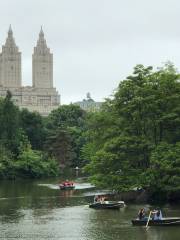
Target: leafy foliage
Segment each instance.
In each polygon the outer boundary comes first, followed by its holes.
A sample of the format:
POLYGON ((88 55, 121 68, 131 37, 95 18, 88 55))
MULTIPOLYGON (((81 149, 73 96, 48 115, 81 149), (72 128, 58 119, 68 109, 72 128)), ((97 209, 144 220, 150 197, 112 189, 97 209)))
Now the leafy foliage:
POLYGON ((157 191, 162 192, 165 188, 169 192, 171 188, 178 191, 180 183, 180 179, 178 177, 179 171, 170 160, 170 152, 178 162, 177 153, 179 151, 180 133, 180 85, 179 76, 172 64, 168 64, 154 72, 152 67, 145 67, 142 65, 137 65, 134 69, 133 75, 127 77, 124 81, 120 82, 119 86, 114 95, 112 100, 108 99, 100 112, 88 119, 87 141, 82 150, 82 155, 86 158, 86 162, 89 162, 85 168, 92 176, 93 180, 97 185, 118 190, 128 190, 139 186, 147 188, 152 192, 157 191), (157 171, 153 167, 156 161, 160 162, 163 164, 167 163, 168 170, 161 165, 157 171), (152 185, 151 182, 155 183, 155 178, 159 178, 159 186, 156 184, 152 185), (163 154, 162 144, 167 144, 166 149, 163 154), (165 154, 169 155, 169 160, 166 160, 165 154), (173 184, 170 179, 174 179, 173 184), (162 151, 161 155, 158 151, 162 151))
POLYGON ((57 162, 53 159, 46 156, 39 151, 34 151, 31 149, 26 149, 28 150, 22 152, 15 163, 15 170, 17 175, 23 177, 27 178, 28 177, 35 178, 53 176, 57 176, 58 174, 58 167, 57 162))
POLYGON ((7 92, 6 98, 0 101, 0 178, 4 178, 13 179, 19 177, 35 177, 56 176, 59 170, 58 163, 52 158, 51 158, 41 151, 36 151, 31 149, 31 143, 34 149, 41 150, 43 144, 44 134, 44 126, 42 117, 36 113, 31 113, 26 110, 20 111, 13 103, 11 99, 11 93, 7 92))
POLYGON ((20 118, 21 126, 26 135, 27 135, 31 145, 33 149, 40 150, 38 149, 43 149, 43 145, 45 140, 46 133, 43 119, 39 113, 35 112, 30 112, 26 109, 23 109, 20 113, 20 118))
POLYGON ((166 194, 167 198, 171 199, 173 194, 174 197, 174 193, 179 192, 180 192, 180 142, 179 142, 175 144, 171 144, 163 143, 163 142, 157 146, 154 150, 151 155, 150 163, 151 167, 148 169, 147 173, 144 177, 146 180, 151 189, 153 198, 155 198, 159 197, 159 192, 163 192, 166 194))
POLYGON ((85 119, 86 115, 84 111, 78 106, 72 104, 68 105, 64 105, 60 106, 57 110, 52 111, 48 118, 46 122, 47 136, 46 142, 45 147, 46 145, 46 151, 56 158, 58 161, 60 166, 64 168, 64 167, 68 167, 72 166, 73 167, 80 166, 80 150, 83 145, 85 141, 83 134, 85 126, 85 119))
POLYGON ((48 152, 58 160, 60 166, 64 167, 66 166, 70 166, 74 157, 75 153, 73 150, 72 144, 72 140, 70 135, 68 131, 67 130, 62 128, 59 128, 55 131, 57 132, 53 131, 53 134, 52 134, 48 137, 46 145, 47 145, 48 152))

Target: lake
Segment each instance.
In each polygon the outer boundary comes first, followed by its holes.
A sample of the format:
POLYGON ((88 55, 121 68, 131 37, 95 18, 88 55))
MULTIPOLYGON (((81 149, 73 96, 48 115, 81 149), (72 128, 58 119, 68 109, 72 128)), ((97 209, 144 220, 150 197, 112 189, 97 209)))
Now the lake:
MULTIPOLYGON (((114 240, 118 239, 123 240, 180 240, 180 227, 151 227, 147 230, 143 227, 136 227, 131 225, 131 219, 137 216, 138 209, 145 206, 140 205, 128 204, 125 208, 118 210, 97 210, 88 208, 88 203, 93 202, 94 194, 100 192, 82 178, 75 179, 77 189, 68 191, 59 190, 57 183, 58 179, 50 179, 34 181, 30 180, 8 181, 0 181, 0 239, 23 239, 28 240, 32 239, 41 240, 45 239, 76 240, 114 240)), ((164 216, 180 216, 180 206, 173 206, 167 205, 162 208, 164 216)), ((145 207, 149 207, 147 204, 145 207)))

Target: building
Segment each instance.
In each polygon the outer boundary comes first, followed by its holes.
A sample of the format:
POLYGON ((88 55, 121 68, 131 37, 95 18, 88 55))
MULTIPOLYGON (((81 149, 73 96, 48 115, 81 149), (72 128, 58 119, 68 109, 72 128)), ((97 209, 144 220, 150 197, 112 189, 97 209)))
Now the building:
POLYGON ((21 57, 21 53, 15 42, 13 35, 13 32, 10 26, 5 44, 2 47, 2 51, 0 54, 0 97, 5 97, 8 89, 11 92, 14 103, 21 108, 26 108, 30 111, 37 111, 42 115, 46 116, 53 110, 59 107, 60 103, 60 96, 56 90, 53 86, 53 55, 50 50, 47 46, 42 27, 39 34, 39 38, 33 52, 32 59, 32 86, 28 86, 24 87, 22 85, 21 57))
POLYGON ((86 98, 86 99, 81 100, 83 101, 76 102, 73 104, 80 106, 80 108, 86 111, 92 112, 99 111, 102 105, 102 102, 96 102, 91 98, 90 93, 87 93, 86 98))

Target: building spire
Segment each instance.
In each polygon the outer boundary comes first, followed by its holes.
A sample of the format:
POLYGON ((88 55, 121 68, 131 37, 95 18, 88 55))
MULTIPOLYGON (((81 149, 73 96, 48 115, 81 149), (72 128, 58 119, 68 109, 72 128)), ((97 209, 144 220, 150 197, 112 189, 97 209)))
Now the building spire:
POLYGON ((39 38, 43 39, 44 37, 44 33, 41 25, 40 33, 39 34, 39 38))
POLYGON ((6 41, 4 46, 6 49, 7 50, 12 52, 13 51, 17 51, 18 53, 18 48, 17 47, 13 36, 13 32, 12 29, 11 24, 10 24, 8 32, 8 37, 7 35, 6 41))
POLYGON ((50 50, 47 46, 46 41, 44 37, 44 33, 42 27, 42 25, 39 33, 39 38, 38 38, 36 47, 34 49, 35 52, 39 54, 43 54, 50 53, 50 50))
POLYGON ((8 32, 8 36, 12 36, 13 34, 13 33, 12 29, 11 24, 10 24, 8 32))

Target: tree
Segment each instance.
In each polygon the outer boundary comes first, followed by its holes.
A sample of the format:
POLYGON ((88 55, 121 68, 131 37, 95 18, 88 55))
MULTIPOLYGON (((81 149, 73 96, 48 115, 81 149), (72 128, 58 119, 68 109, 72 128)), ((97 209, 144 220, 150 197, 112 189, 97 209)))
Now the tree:
POLYGON ((56 157, 60 164, 64 167, 70 167, 68 166, 75 167, 81 165, 80 158, 80 150, 83 145, 85 140, 83 134, 85 127, 85 121, 86 113, 78 106, 71 104, 69 105, 64 105, 53 111, 48 117, 46 124, 47 133, 46 148, 45 146, 46 151, 56 157))
POLYGON ((12 153, 6 149, 3 145, 0 145, 0 176, 1 180, 3 178, 12 178, 10 179, 14 178, 14 162, 12 161, 13 157, 12 153))
POLYGON ((179 142, 175 144, 170 144, 163 142, 157 146, 154 150, 151 155, 150 163, 151 167, 148 170, 143 176, 146 181, 146 185, 147 183, 149 187, 149 189, 154 199, 160 198, 162 196, 168 199, 172 199, 170 198, 177 196, 175 195, 180 196, 180 142, 179 142))
POLYGON ((19 177, 23 177, 36 178, 44 176, 57 176, 59 169, 56 161, 40 151, 35 151, 31 149, 31 142, 34 148, 41 148, 43 144, 44 136, 44 126, 42 121, 42 117, 36 113, 31 113, 26 110, 20 111, 13 103, 11 98, 11 94, 8 90, 6 98, 0 100, 0 178, 4 178, 13 179, 19 177))
POLYGON ((4 100, 2 102, 1 100, 0 113, 0 139, 2 144, 10 151, 16 155, 18 154, 19 143, 21 136, 20 126, 19 121, 19 109, 13 103, 11 99, 12 97, 10 92, 8 91, 7 90, 7 94, 4 100))
MULTIPOLYGON (((89 119, 87 133, 87 142, 82 150, 83 156, 89 158, 89 162, 86 167, 96 184, 101 186, 119 190, 127 190, 135 187, 142 186, 150 188, 148 180, 144 177, 152 166, 151 156, 155 150, 161 143, 172 144, 177 144, 180 140, 180 87, 179 76, 174 67, 167 64, 163 68, 153 71, 152 67, 145 67, 141 65, 136 66, 132 75, 120 82, 119 86, 114 95, 112 100, 107 100, 101 111, 89 119)), ((174 167, 169 165, 173 172, 174 167)))
POLYGON ((84 120, 85 115, 85 111, 83 110, 78 106, 71 104, 69 105, 63 105, 61 106, 57 109, 52 111, 48 118, 47 125, 48 128, 53 128, 51 129, 64 126, 62 127, 71 127, 75 126, 82 127, 84 120))
POLYGON ((46 133, 44 125, 43 118, 39 113, 35 112, 30 112, 26 109, 23 109, 20 113, 20 120, 21 126, 28 138, 33 149, 40 150, 42 150, 45 139, 46 133))
POLYGON ((62 168, 67 167, 72 165, 72 162, 75 157, 75 152, 73 149, 72 143, 72 139, 69 133, 66 129, 62 128, 59 128, 52 132, 51 133, 47 139, 46 145, 48 150, 47 150, 50 154, 50 155, 55 157, 59 163, 59 164, 62 168))
POLYGON ((25 178, 37 178, 44 177, 57 176, 59 171, 59 169, 56 161, 52 158, 50 158, 45 155, 40 151, 36 151, 31 149, 32 148, 29 148, 25 150, 18 156, 18 158, 15 162, 15 166, 14 168, 17 176, 25 178))

